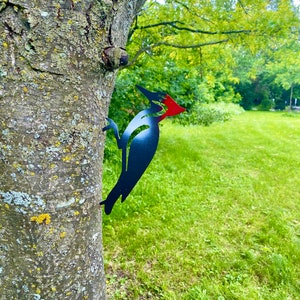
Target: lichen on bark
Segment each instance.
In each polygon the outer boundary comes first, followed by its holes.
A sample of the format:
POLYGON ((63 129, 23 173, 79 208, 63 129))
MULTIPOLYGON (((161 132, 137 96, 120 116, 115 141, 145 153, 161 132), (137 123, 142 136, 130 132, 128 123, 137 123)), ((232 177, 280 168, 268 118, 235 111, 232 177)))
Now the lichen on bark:
POLYGON ((102 52, 109 47, 125 48, 129 26, 138 8, 144 1, 68 1, 16 0, 12 1, 0 1, 0 213, 0 299, 105 299, 105 286, 102 253, 101 228, 101 211, 99 205, 101 193, 102 160, 104 144, 104 136, 101 130, 105 122, 117 68, 106 68, 102 52))

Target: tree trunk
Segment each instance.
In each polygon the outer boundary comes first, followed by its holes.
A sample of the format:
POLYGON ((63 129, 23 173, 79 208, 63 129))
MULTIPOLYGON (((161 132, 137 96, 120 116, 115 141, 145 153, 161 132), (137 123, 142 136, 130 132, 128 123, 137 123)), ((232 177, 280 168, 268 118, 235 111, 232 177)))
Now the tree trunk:
POLYGON ((290 93, 289 106, 290 111, 292 111, 292 106, 293 92, 294 85, 292 84, 290 89, 290 93))
POLYGON ((99 204, 101 197, 102 162, 104 143, 104 136, 100 128, 104 126, 118 66, 126 62, 126 52, 122 49, 126 43, 128 31, 136 12, 145 0, 117 1, 104 0, 100 1, 68 1, 16 0, 12 1, 0 1, 0 208, 0 294, 2 300, 23 299, 105 299, 105 286, 102 253, 101 212, 99 204))

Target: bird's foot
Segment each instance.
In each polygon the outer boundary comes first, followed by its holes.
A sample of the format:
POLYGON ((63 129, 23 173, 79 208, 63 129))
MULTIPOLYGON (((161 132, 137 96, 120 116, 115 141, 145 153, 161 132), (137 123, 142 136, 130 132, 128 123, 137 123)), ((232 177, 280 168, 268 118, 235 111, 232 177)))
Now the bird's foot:
POLYGON ((101 205, 99 206, 104 205, 104 210, 106 215, 109 215, 111 213, 113 206, 114 205, 109 204, 111 203, 106 200, 103 200, 105 201, 101 201, 99 204, 101 205))
POLYGON ((112 119, 108 118, 105 119, 107 120, 109 124, 102 129, 102 131, 107 131, 105 130, 113 129, 118 132, 118 128, 116 124, 112 119))

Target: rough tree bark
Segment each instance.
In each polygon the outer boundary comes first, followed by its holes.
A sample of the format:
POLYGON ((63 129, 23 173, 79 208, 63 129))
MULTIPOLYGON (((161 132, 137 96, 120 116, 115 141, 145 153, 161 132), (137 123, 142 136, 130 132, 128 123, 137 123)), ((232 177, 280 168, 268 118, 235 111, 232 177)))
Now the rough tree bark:
POLYGON ((145 0, 55 0, 1 0, 0 5, 0 294, 2 300, 23 299, 105 299, 105 286, 102 253, 101 212, 99 205, 101 197, 102 160, 104 144, 104 136, 101 129, 104 125, 115 80, 116 69, 126 61, 125 46, 130 25, 134 16, 145 0))

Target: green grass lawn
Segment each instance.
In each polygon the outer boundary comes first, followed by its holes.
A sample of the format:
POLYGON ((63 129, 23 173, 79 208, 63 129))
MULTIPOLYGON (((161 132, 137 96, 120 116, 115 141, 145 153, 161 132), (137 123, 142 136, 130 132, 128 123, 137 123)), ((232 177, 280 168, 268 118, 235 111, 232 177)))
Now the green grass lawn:
MULTIPOLYGON (((227 122, 205 127, 194 126, 184 127, 165 121, 161 129, 161 137, 157 152, 150 166, 125 203, 117 202, 110 216, 103 216, 103 237, 108 299, 286 299, 300 299, 300 116, 291 118, 282 113, 246 112, 227 122)), ((114 184, 119 174, 117 162, 106 161, 104 168, 103 196, 105 197, 114 184)))

